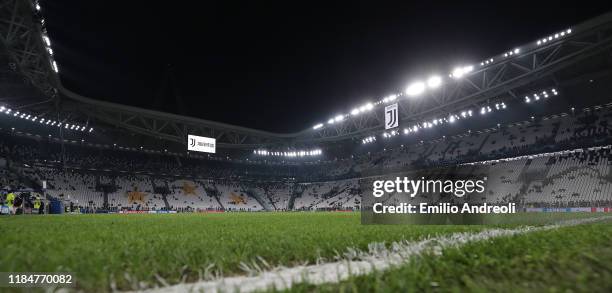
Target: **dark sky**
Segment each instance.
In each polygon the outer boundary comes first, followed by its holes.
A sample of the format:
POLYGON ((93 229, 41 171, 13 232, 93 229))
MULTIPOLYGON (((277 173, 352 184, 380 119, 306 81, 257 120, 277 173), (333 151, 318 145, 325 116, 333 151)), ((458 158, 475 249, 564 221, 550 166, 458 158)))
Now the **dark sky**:
POLYGON ((457 64, 473 63, 578 23, 612 9, 612 1, 585 1, 566 3, 559 1, 542 2, 498 1, 459 3, 464 1, 442 2, 390 2, 384 5, 379 1, 358 2, 268 1, 102 1, 63 0, 41 2, 62 80, 67 88, 93 98, 176 113, 253 128, 278 132, 300 131, 363 103, 402 90, 411 79, 434 73, 445 75, 457 64))

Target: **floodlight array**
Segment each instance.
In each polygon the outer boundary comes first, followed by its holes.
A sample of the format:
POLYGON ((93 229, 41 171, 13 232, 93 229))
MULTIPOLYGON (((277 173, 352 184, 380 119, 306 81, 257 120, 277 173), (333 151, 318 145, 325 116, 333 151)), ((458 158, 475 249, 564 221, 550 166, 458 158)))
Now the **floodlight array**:
POLYGON ((263 149, 258 149, 260 150, 255 150, 252 152, 256 155, 262 156, 281 157, 306 157, 317 156, 322 154, 322 150, 320 149, 306 150, 301 150, 297 151, 293 150, 287 151, 271 151, 263 149))
MULTIPOLYGON (((327 122, 328 125, 336 124, 341 122, 352 116, 357 116, 365 112, 371 111, 374 107, 392 102, 403 96, 408 98, 420 96, 428 90, 436 89, 444 84, 444 79, 437 75, 434 75, 425 80, 417 80, 409 84, 403 92, 387 96, 375 102, 369 102, 359 107, 354 108, 347 114, 339 114, 331 118, 327 122)), ((474 66, 469 64, 456 67, 448 74, 448 78, 459 79, 474 71, 474 66)), ((535 43, 539 46, 551 41, 567 36, 572 33, 572 29, 570 28, 565 30, 540 39, 535 43)), ((518 47, 505 52, 498 58, 511 58, 521 53, 522 49, 518 47)), ((480 62, 480 66, 487 66, 492 64, 496 61, 493 57, 480 62)), ((323 122, 313 126, 313 130, 318 130, 326 126, 323 122)))
MULTIPOLYGON (((42 27, 41 37, 43 41, 45 48, 49 55, 49 60, 51 68, 58 74, 59 70, 57 63, 54 59, 54 52, 51 47, 51 42, 49 37, 48 36, 47 31, 45 25, 45 19, 44 19, 41 14, 40 19, 40 20, 42 27)), ((34 7, 35 11, 36 9, 36 13, 40 14, 42 8, 41 7, 39 2, 35 0, 34 7)))
POLYGON ((363 139, 362 140, 362 144, 364 144, 371 143, 376 141, 376 137, 374 136, 371 136, 367 137, 363 139))
POLYGON ((512 50, 505 53, 504 54, 503 56, 506 57, 510 57, 519 53, 520 53, 520 49, 518 48, 516 48, 512 50))
POLYGON ((395 130, 391 130, 393 131, 385 132, 382 134, 383 138, 389 138, 399 135, 399 131, 395 130))
POLYGON ((536 43, 538 46, 546 44, 548 42, 561 38, 565 37, 573 32, 571 28, 569 28, 565 30, 543 38, 537 41, 536 43))
POLYGON ((0 114, 5 114, 7 117, 12 118, 20 119, 47 126, 52 127, 62 127, 67 130, 79 131, 83 132, 87 130, 89 132, 93 132, 94 128, 90 127, 89 128, 85 125, 80 125, 75 123, 63 122, 50 119, 43 118, 38 115, 24 112, 20 111, 14 111, 10 108, 4 106, 0 106, 0 114))
POLYGON ((554 88, 553 88, 549 90, 544 90, 539 92, 528 95, 526 95, 524 99, 525 103, 537 102, 538 101, 542 99, 546 99, 550 96, 552 95, 554 96, 558 95, 558 91, 554 88))
POLYGON ((449 75, 449 77, 457 79, 463 77, 464 75, 472 72, 474 68, 472 65, 465 65, 467 66, 462 66, 454 68, 452 72, 449 75))
POLYGON ((494 59, 492 58, 485 60, 480 63, 481 66, 483 66, 491 64, 494 62, 494 59))
MULTIPOLYGON (((478 109, 466 109, 455 113, 451 113, 442 117, 438 117, 431 119, 421 121, 403 129, 403 134, 406 135, 416 133, 423 129, 428 129, 438 127, 445 124, 452 124, 460 120, 467 119, 474 116, 476 112, 480 112, 482 116, 495 111, 505 110, 508 106, 503 102, 496 102, 498 103, 484 105, 478 109)), ((382 132, 382 137, 388 139, 400 135, 400 130, 392 130, 391 132, 382 132)), ((375 141, 375 136, 371 136, 361 141, 365 144, 365 140, 369 138, 369 141, 375 141)))

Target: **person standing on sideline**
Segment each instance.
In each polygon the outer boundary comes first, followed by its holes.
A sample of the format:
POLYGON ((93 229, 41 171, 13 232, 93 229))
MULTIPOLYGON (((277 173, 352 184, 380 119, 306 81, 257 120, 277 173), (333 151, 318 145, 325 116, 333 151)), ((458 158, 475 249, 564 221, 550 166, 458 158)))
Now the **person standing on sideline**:
POLYGON ((9 214, 13 214, 15 213, 13 203, 14 205, 15 195, 13 192, 9 192, 6 197, 6 205, 8 206, 9 210, 9 214))

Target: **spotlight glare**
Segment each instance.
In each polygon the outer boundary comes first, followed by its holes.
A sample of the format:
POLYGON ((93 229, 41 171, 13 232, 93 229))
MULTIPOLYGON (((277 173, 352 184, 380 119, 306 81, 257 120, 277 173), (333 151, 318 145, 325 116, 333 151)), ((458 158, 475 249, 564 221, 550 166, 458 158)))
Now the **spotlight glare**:
POLYGON ((440 76, 431 76, 427 81, 427 85, 431 88, 436 88, 440 86, 442 82, 442 80, 440 76))
POLYGON ((418 81, 409 85, 406 90, 406 94, 410 96, 416 96, 422 94, 425 90, 425 84, 422 82, 418 81))

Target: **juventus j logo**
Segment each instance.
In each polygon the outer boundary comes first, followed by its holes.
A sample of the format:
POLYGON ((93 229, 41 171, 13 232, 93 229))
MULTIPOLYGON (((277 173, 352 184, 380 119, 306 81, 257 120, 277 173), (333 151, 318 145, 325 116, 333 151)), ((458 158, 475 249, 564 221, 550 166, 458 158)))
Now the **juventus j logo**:
POLYGON ((190 138, 190 146, 193 147, 196 145, 196 140, 194 138, 190 138))
POLYGON ((385 107, 385 129, 389 129, 394 128, 399 126, 398 108, 398 104, 397 103, 385 107))

